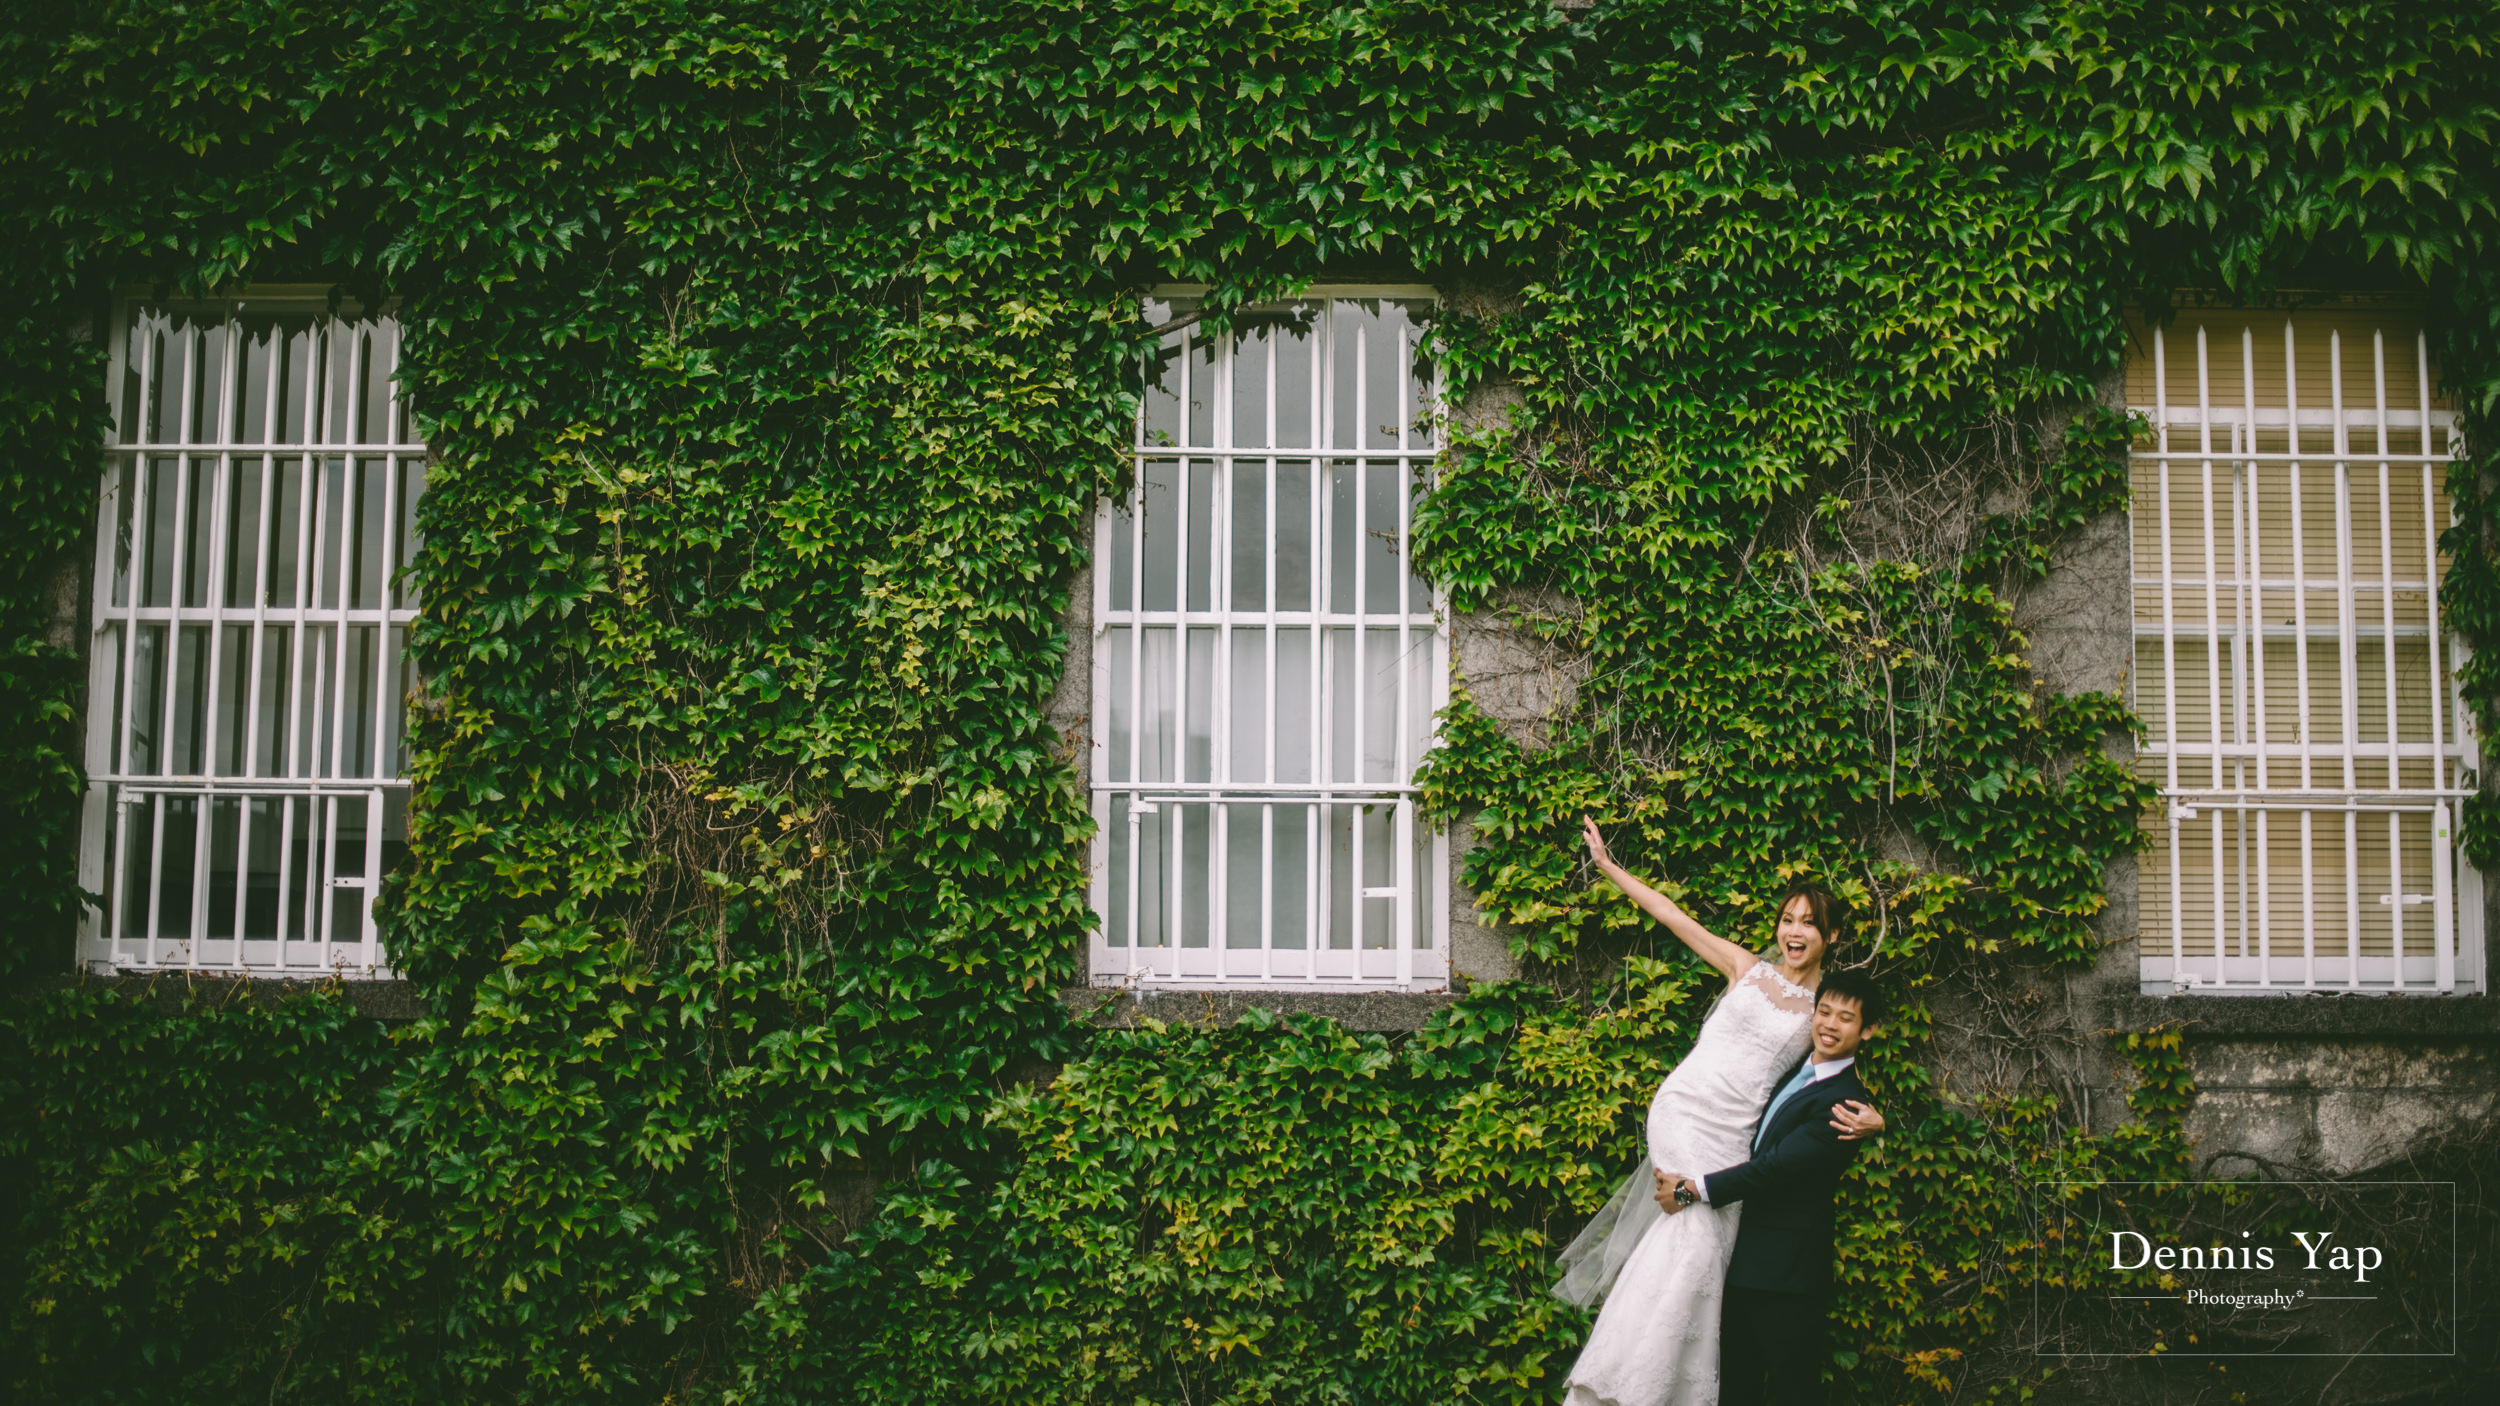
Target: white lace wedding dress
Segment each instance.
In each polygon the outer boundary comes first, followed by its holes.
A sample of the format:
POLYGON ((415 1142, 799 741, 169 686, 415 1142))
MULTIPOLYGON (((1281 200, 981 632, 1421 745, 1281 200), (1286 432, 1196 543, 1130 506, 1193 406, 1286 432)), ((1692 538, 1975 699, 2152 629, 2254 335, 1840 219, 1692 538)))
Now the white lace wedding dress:
MULTIPOLYGON (((1644 1166, 1599 1218, 1615 1220, 1613 1227, 1594 1225, 1565 1254, 1566 1265, 1594 1250, 1597 1258, 1573 1269, 1557 1292, 1579 1301, 1605 1291, 1604 1306, 1568 1379, 1565 1406, 1715 1406, 1719 1395, 1718 1340, 1725 1277, 1743 1206, 1694 1205, 1668 1217, 1651 1204, 1650 1166, 1644 1166), (1608 1292, 1596 1267, 1606 1258, 1598 1244, 1612 1227, 1618 1246, 1645 1221, 1608 1292)), ((1660 1170, 1696 1178, 1744 1162, 1770 1096, 1809 1046, 1812 993, 1782 977, 1771 962, 1759 961, 1734 982, 1706 1019, 1691 1052, 1664 1079, 1647 1114, 1649 1162, 1660 1170)))

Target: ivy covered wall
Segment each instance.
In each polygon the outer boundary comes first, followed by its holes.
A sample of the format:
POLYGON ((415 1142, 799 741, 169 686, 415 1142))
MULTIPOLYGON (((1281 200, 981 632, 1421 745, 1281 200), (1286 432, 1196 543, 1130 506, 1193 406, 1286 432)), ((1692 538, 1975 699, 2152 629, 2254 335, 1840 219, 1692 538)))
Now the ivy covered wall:
MULTIPOLYGON (((2153 1175, 2184 1165, 2177 1033, 2128 1036, 2132 1116, 2095 1134, 2046 1087, 1957 1097, 1923 1072, 1928 991, 1985 990, 2091 960, 2106 866, 2130 850, 2141 791, 2102 744, 2132 727, 2120 699, 2040 690, 2006 600, 2072 530, 2124 503, 2123 423, 2092 407, 2133 299, 2363 283, 2424 291, 2474 443, 2500 384, 2489 6, 1480 4, 552 5, 209 3, 19 7, 0 22, 0 524, 0 764, 12 1001, 0 1019, 7 1382, 22 1400, 1519 1401, 1552 1399, 1586 1321, 1544 1296, 1553 1251, 1633 1160, 1639 1112, 1710 992, 1577 864, 1571 824, 1586 809, 1718 922, 1754 929, 1784 873, 1829 874, 1879 918, 1859 950, 1913 1000, 1870 1061, 1896 1129, 1855 1173, 1834 1371, 1870 1403, 2019 1391, 2040 1363, 2003 1347, 2015 1303, 2091 1270, 2032 1241, 2028 1179, 2153 1175), (1426 780, 1438 815, 1474 817, 1467 878, 1528 969, 1398 1041, 1306 1019, 1095 1034, 1062 1013, 1086 933, 1084 793, 1044 715, 1093 500, 1119 484, 1146 288, 1203 281, 1219 309, 1379 270, 1479 296, 1433 330, 1454 397, 1497 390, 1517 408, 1445 454, 1420 545, 1460 610, 1505 611, 1592 665, 1549 745, 1525 749, 1460 696, 1426 780), (116 288, 184 293, 305 279, 400 303, 430 474, 410 860, 384 893, 387 941, 427 1015, 386 1031, 333 992, 273 1003, 63 983, 83 668, 52 629, 52 585, 90 531, 101 411, 97 312, 116 288), (1985 508, 1946 533, 1888 535, 1853 484, 1914 489, 1943 464, 1985 508)), ((2450 609, 2477 640, 2494 632, 2489 498, 2466 466, 2450 609)), ((2484 707, 2500 651, 2469 666, 2484 707)))

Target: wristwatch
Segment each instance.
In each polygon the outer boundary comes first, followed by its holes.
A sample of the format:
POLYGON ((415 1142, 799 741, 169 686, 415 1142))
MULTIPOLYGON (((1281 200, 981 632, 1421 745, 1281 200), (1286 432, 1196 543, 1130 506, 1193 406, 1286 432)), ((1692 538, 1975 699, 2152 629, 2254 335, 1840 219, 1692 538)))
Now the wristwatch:
POLYGON ((1679 1179, 1674 1192, 1674 1199, 1679 1206, 1689 1206, 1697 1203, 1700 1198, 1694 1187, 1694 1183, 1688 1179, 1679 1179))

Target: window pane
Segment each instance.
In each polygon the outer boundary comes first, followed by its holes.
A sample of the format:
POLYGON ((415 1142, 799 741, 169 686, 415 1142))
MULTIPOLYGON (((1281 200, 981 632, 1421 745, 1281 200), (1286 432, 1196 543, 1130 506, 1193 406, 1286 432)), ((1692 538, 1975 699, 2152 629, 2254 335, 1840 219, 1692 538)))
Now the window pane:
POLYGON ((1264 899, 1267 891, 1264 875, 1265 818, 1269 806, 1236 803, 1225 808, 1226 839, 1225 930, 1228 949, 1258 949, 1261 945, 1264 899))
MULTIPOLYGON (((328 798, 320 804, 329 814, 330 872, 335 878, 360 877, 366 874, 367 804, 362 798, 328 798)), ((324 939, 334 944, 361 944, 365 893, 362 888, 333 885, 329 889, 324 939)))
POLYGON ((351 510, 354 527, 349 545, 348 575, 352 585, 351 608, 374 609, 381 607, 386 505, 384 487, 387 460, 376 458, 356 459, 351 510))
POLYGON ((1354 877, 1357 872, 1354 848, 1356 842, 1355 805, 1321 806, 1327 827, 1325 847, 1322 857, 1323 877, 1327 893, 1325 939, 1324 946, 1332 951, 1353 948, 1355 937, 1354 877))
POLYGON ((1136 631, 1130 626, 1109 626, 1104 632, 1099 645, 1106 667, 1108 698, 1095 700, 1095 712, 1108 718, 1106 776, 1112 782, 1125 782, 1134 779, 1132 764, 1132 742, 1131 682, 1135 675, 1136 631))
POLYGON ((1363 631, 1362 665, 1364 672, 1360 693, 1363 716, 1363 762, 1360 779, 1371 784, 1402 785, 1409 777, 1399 766, 1400 683, 1408 668, 1399 630, 1374 628, 1363 631))
POLYGON ((1268 447, 1272 442, 1267 421, 1272 407, 1269 396, 1273 331, 1261 326, 1241 335, 1232 353, 1232 391, 1233 421, 1229 445, 1241 447, 1268 447))
POLYGON ((1180 464, 1169 460, 1150 460, 1140 466, 1143 562, 1139 608, 1150 611, 1177 610, 1180 532, 1180 464))
POLYGON ((1138 664, 1140 705, 1134 725, 1137 729, 1137 780, 1153 782, 1177 780, 1175 751, 1177 728, 1175 686, 1177 682, 1176 631, 1168 627, 1139 630, 1141 650, 1138 664))
POLYGON ((1188 436, 1185 442, 1192 446, 1205 446, 1214 444, 1214 419, 1219 386, 1216 367, 1217 344, 1198 335, 1202 328, 1192 327, 1186 331, 1190 339, 1186 361, 1187 377, 1185 389, 1188 415, 1188 436))
POLYGON ((302 574, 305 557, 303 542, 305 519, 303 510, 308 476, 306 459, 288 457, 275 460, 272 510, 269 516, 267 603, 275 608, 293 608, 302 596, 302 574))
POLYGON ((335 626, 315 624, 305 629, 305 652, 297 697, 302 700, 296 713, 293 744, 296 776, 324 777, 333 776, 331 746, 333 735, 332 718, 338 673, 335 626))
POLYGON ((206 877, 205 935, 212 939, 230 939, 235 935, 241 814, 241 801, 235 797, 214 797, 208 801, 208 871, 206 877))
MULTIPOLYGON (((1182 334, 1176 331, 1163 337, 1159 351, 1148 357, 1142 369, 1141 445, 1158 447, 1171 446, 1179 442, 1179 421, 1182 334)), ((1148 304, 1148 320, 1159 325, 1175 312, 1171 305, 1148 304)))
POLYGON ((1357 734, 1358 704, 1367 672, 1355 659, 1359 636, 1353 629, 1337 628, 1324 631, 1327 650, 1322 689, 1328 708, 1328 736, 1325 741, 1325 777, 1332 782, 1351 783, 1358 779, 1357 761, 1363 755, 1357 734))
POLYGON ((265 460, 238 459, 232 464, 226 520, 221 535, 224 554, 223 582, 218 593, 219 602, 228 609, 248 609, 253 605, 257 589, 260 547, 266 533, 262 521, 262 492, 266 471, 265 460))
POLYGON ((1206 948, 1209 943, 1212 898, 1211 865, 1213 807, 1201 804, 1176 804, 1171 806, 1181 822, 1182 859, 1178 882, 1181 888, 1173 897, 1172 908, 1183 948, 1206 948))
POLYGON ((1231 468, 1230 535, 1231 539, 1229 609, 1256 613, 1266 609, 1268 559, 1272 550, 1271 526, 1266 509, 1269 464, 1260 460, 1235 460, 1231 468))
POLYGON ((1315 729, 1313 631, 1306 628, 1284 628, 1277 631, 1276 743, 1276 782, 1284 784, 1306 784, 1315 780, 1318 740, 1315 729))
POLYGON ((180 627, 175 667, 171 746, 167 769, 171 775, 200 775, 206 771, 208 657, 211 634, 207 626, 187 625, 180 627))
POLYGON ((107 534, 113 555, 113 572, 109 603, 115 607, 128 606, 130 599, 130 580, 136 547, 137 525, 134 515, 141 492, 140 477, 145 471, 142 462, 125 456, 118 460, 112 486, 112 496, 105 505, 108 525, 107 534))
POLYGON ((1404 464, 1374 461, 1362 468, 1365 532, 1359 544, 1364 556, 1363 610, 1370 614, 1399 614, 1406 575, 1401 529, 1400 496, 1405 476, 1404 464))
POLYGON ((1132 832, 1135 838, 1138 873, 1134 887, 1136 898, 1135 945, 1141 948, 1167 947, 1167 893, 1169 838, 1177 819, 1177 809, 1167 803, 1149 812, 1143 805, 1131 806, 1132 832))
POLYGON ((1316 320, 1279 334, 1274 344, 1276 401, 1274 412, 1276 431, 1274 443, 1282 447, 1316 448, 1317 353, 1319 345, 1316 320))
POLYGON ((396 574, 393 586, 393 608, 416 610, 421 606, 410 565, 423 547, 423 535, 418 526, 417 504, 426 487, 426 465, 421 458, 398 459, 396 540, 393 555, 396 574))
POLYGON ((258 705, 252 721, 252 775, 266 777, 289 775, 288 737, 282 720, 290 715, 294 689, 293 632, 290 626, 272 624, 263 628, 258 656, 258 705))
POLYGON ((250 798, 243 813, 244 836, 241 846, 244 899, 243 935, 248 939, 267 940, 278 937, 277 923, 281 881, 279 862, 286 818, 281 809, 289 802, 276 798, 250 798))
MULTIPOLYGON (((1424 576, 1416 569, 1414 552, 1410 541, 1412 516, 1411 508, 1407 520, 1410 530, 1403 531, 1395 553, 1404 569, 1407 586, 1407 600, 1405 608, 1410 614, 1425 615, 1432 612, 1430 587, 1424 576)), ((1425 492, 1424 465, 1420 462, 1410 462, 1400 467, 1408 504, 1418 500, 1425 492)))
POLYGON ((1354 461, 1336 460, 1329 462, 1325 528, 1328 544, 1326 609, 1335 613, 1353 613, 1357 608, 1356 577, 1359 535, 1362 527, 1358 489, 1359 468, 1354 461))
POLYGON ((140 547, 143 563, 140 601, 143 606, 160 607, 172 604, 174 561, 181 498, 180 461, 169 456, 149 459, 147 471, 144 539, 140 547))
POLYGON ((1273 807, 1274 825, 1272 908, 1274 916, 1273 949, 1302 950, 1308 946, 1310 886, 1309 880, 1312 806, 1297 804, 1281 804, 1273 807))
POLYGON ((144 411, 147 401, 142 376, 142 363, 153 340, 153 317, 137 305, 132 305, 120 330, 122 337, 122 377, 114 407, 114 434, 120 442, 143 442, 144 411))
POLYGON ((1274 545, 1277 610, 1310 611, 1316 595, 1312 576, 1315 560, 1312 545, 1317 535, 1316 506, 1313 495, 1314 466, 1307 460, 1279 461, 1275 468, 1277 487, 1276 527, 1274 545))
POLYGON ((315 604, 322 609, 337 609, 348 519, 345 500, 348 488, 347 461, 341 457, 322 458, 316 481, 315 528, 316 533, 314 574, 316 582, 315 604))
MULTIPOLYGON (((1362 845, 1362 886, 1366 891, 1395 887, 1397 850, 1394 830, 1395 808, 1387 805, 1361 806, 1359 817, 1362 845)), ((1367 949, 1390 949, 1396 944, 1396 897, 1363 897, 1362 946, 1367 949)))
POLYGON ((172 443, 179 441, 183 396, 191 368, 190 350, 194 335, 185 319, 158 320, 152 341, 155 353, 155 371, 148 386, 147 442, 172 443))
POLYGON ((312 319, 287 319, 281 321, 283 364, 279 387, 278 415, 272 433, 273 442, 304 444, 314 442, 317 421, 318 385, 313 374, 321 343, 312 319))
POLYGON ((343 663, 342 738, 339 775, 343 777, 369 777, 375 774, 376 710, 381 688, 381 652, 378 626, 360 625, 347 628, 347 649, 343 663))
POLYGON ((204 329, 199 346, 199 375, 194 387, 189 439, 195 443, 213 443, 221 441, 229 390, 226 373, 228 332, 224 324, 211 324, 204 329))
POLYGON ((1227 780, 1235 783, 1258 782, 1268 780, 1267 656, 1271 636, 1265 629, 1237 627, 1231 633, 1227 780))
POLYGON ((1136 609, 1135 574, 1137 566, 1136 541, 1136 519, 1128 501, 1122 500, 1110 516, 1103 532, 1110 538, 1107 544, 1098 542, 1096 557, 1108 572, 1107 589, 1108 609, 1115 612, 1124 612, 1136 609))
POLYGON ((166 702, 167 625, 145 621, 137 626, 131 672, 132 683, 125 771, 133 775, 151 775, 158 771, 166 702))
POLYGON ((1130 938, 1131 828, 1129 821, 1130 801, 1126 793, 1112 793, 1104 836, 1109 848, 1106 886, 1108 891, 1102 939, 1111 947, 1127 947, 1130 938))
POLYGON ((278 360, 276 350, 279 332, 269 319, 244 319, 242 327, 241 382, 232 420, 233 437, 237 443, 259 444, 269 442, 272 372, 278 360))
POLYGON ((1214 524, 1218 505, 1213 460, 1201 459, 1188 461, 1186 516, 1189 534, 1186 547, 1187 610, 1204 612, 1213 608, 1216 559, 1214 524))
POLYGON ((213 739, 211 771, 220 776, 245 775, 249 737, 248 693, 253 675, 253 627, 245 623, 217 626, 218 642, 211 728, 213 739))
POLYGON ((394 625, 383 631, 384 651, 378 669, 376 720, 383 774, 396 777, 406 774, 407 760, 404 729, 405 697, 410 691, 411 675, 408 668, 406 627, 394 625))
POLYGON ((1180 682, 1187 714, 1186 752, 1182 780, 1189 782, 1213 781, 1213 735, 1219 684, 1216 671, 1218 630, 1202 627, 1189 630, 1187 676, 1180 682))
POLYGON ((182 592, 180 604, 186 608, 201 608, 209 604, 211 541, 214 531, 211 516, 218 478, 218 459, 197 455, 189 460, 190 472, 183 478, 182 489, 186 496, 181 519, 182 592))
POLYGON ((323 443, 338 444, 351 442, 349 416, 354 393, 362 336, 357 329, 330 324, 322 334, 322 377, 318 392, 320 399, 319 425, 323 443))
POLYGON ((155 837, 158 844, 158 866, 152 889, 154 919, 152 935, 162 942, 185 942, 190 938, 194 911, 194 884, 198 876, 196 859, 202 810, 200 799, 192 796, 159 797, 161 833, 155 837))
POLYGON ((354 442, 361 444, 387 443, 391 416, 391 377, 395 360, 394 323, 368 325, 361 333, 362 376, 360 381, 354 442))

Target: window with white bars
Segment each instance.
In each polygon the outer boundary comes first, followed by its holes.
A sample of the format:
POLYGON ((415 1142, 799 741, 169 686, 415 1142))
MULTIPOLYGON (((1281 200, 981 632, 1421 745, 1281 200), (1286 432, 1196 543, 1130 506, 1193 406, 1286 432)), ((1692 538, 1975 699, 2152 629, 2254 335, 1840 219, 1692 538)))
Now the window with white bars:
POLYGON ((406 792, 401 724, 406 632, 419 604, 401 569, 418 544, 414 510, 426 484, 426 461, 395 388, 399 328, 389 316, 333 315, 322 300, 253 296, 211 303, 126 303, 114 332, 110 388, 115 427, 102 494, 95 577, 82 883, 104 900, 80 928, 81 960, 115 967, 386 975, 371 911, 375 885, 404 848, 406 792))
POLYGON ((2448 466, 2458 447, 2454 416, 2436 400, 2437 375, 2418 316, 2400 309, 2344 307, 2300 313, 2190 310, 2166 327, 2137 327, 2127 397, 2152 428, 2133 453, 2135 708, 2150 730, 2139 764, 2161 791, 2142 877, 2141 977, 2148 991, 2474 991, 2483 985, 2480 876, 2455 853, 2455 819, 2479 751, 2453 681, 2460 646, 2439 609, 2448 466))
POLYGON ((1411 519, 1435 454, 1431 370, 1417 350, 1429 289, 1317 289, 1304 299, 1263 309, 1228 336, 1208 336, 1194 322, 1195 298, 1169 295, 1148 303, 1148 317, 1173 326, 1145 373, 1130 492, 1100 509, 1095 552, 1092 781, 1095 818, 1093 975, 1097 981, 1240 986, 1428 987, 1446 981, 1445 844, 1417 818, 1414 776, 1447 693, 1447 641, 1435 592, 1411 566, 1411 519))

